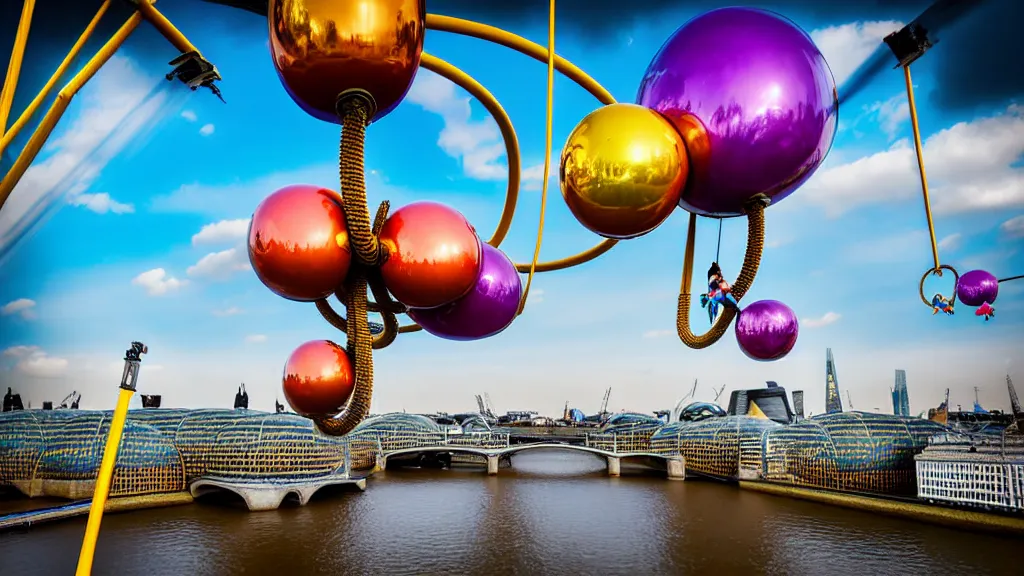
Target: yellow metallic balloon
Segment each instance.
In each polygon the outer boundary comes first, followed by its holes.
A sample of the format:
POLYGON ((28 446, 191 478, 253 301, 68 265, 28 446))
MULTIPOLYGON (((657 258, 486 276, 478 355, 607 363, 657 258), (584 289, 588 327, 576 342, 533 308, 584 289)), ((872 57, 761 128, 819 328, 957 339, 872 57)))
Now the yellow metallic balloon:
POLYGON ((677 204, 689 174, 689 164, 684 141, 672 124, 658 113, 642 106, 631 104, 612 104, 596 110, 584 118, 569 136, 561 154, 560 181, 562 195, 571 212, 583 226, 604 237, 616 239, 634 238, 652 231, 670 215, 677 204))
POLYGON ((380 119, 397 106, 409 89, 419 66, 425 34, 425 0, 268 0, 268 17, 271 55, 282 82, 294 101, 312 116, 330 122, 340 122, 335 109, 339 95, 350 90, 364 91, 372 97, 376 108, 373 120, 380 119))

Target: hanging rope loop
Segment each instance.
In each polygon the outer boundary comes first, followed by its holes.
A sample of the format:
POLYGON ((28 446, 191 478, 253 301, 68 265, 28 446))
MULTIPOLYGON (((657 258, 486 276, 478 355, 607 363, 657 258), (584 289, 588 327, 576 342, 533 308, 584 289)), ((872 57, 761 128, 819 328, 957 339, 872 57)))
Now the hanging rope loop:
POLYGON ((936 268, 927 270, 923 275, 919 284, 919 295, 922 301, 930 308, 934 308, 935 304, 932 300, 926 297, 924 288, 926 280, 933 275, 940 277, 943 276, 942 270, 948 270, 954 275, 954 281, 951 296, 947 299, 950 309, 954 308, 956 298, 959 279, 959 274, 951 265, 941 264, 936 268))
MULTIPOLYGON (((693 333, 690 327, 691 291, 693 276, 693 265, 697 215, 691 212, 689 220, 683 270, 677 309, 677 335, 684 344, 693 349, 703 349, 715 344, 724 335, 737 313, 735 309, 726 306, 707 333, 698 336, 693 333)), ((732 285, 731 292, 738 303, 750 288, 756 276, 764 248, 765 228, 765 219, 764 212, 770 201, 766 196, 758 195, 751 199, 745 207, 748 221, 748 236, 743 265, 739 275, 732 285)))

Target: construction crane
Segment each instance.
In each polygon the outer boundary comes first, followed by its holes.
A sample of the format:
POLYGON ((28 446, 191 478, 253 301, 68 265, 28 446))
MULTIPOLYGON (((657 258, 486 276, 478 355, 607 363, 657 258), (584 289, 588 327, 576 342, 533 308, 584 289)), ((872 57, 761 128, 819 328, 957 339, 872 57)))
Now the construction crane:
POLYGON ((484 415, 486 414, 486 410, 482 396, 478 394, 479 395, 475 395, 475 399, 477 403, 478 409, 479 414, 484 415))
POLYGON ((602 403, 598 414, 602 419, 608 414, 607 409, 609 401, 612 388, 608 387, 603 397, 602 403))
POLYGON ((1022 414, 1022 408, 1014 386, 1009 375, 1006 376, 1006 381, 1011 404, 1011 410, 1015 416, 1022 414))
POLYGON ((73 391, 65 397, 59 405, 59 409, 78 409, 79 403, 81 396, 77 391, 73 391))
POLYGON ((846 390, 847 398, 847 402, 849 410, 853 411, 854 407, 852 401, 849 390, 846 390))
POLYGON ((489 395, 486 391, 484 394, 484 400, 486 415, 492 418, 497 418, 496 414, 494 411, 493 404, 489 395))
POLYGON ((726 386, 724 383, 715 393, 714 399, 714 403, 718 404, 718 401, 726 386))

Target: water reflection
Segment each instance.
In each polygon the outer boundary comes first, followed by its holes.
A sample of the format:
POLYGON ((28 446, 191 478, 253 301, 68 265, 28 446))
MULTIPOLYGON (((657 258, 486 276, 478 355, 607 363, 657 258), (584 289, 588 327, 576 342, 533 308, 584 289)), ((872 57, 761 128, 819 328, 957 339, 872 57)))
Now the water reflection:
MULTIPOLYGON (((487 477, 480 469, 430 470, 390 470, 371 479, 366 493, 343 491, 309 505, 253 514, 236 507, 206 504, 106 516, 93 570, 96 575, 253 575, 327 574, 336 575, 464 574, 713 575, 744 574, 794 575, 934 574, 958 571, 973 574, 1019 574, 1019 540, 963 532, 751 492, 712 482, 670 482, 659 476, 605 477, 603 461, 584 454, 552 451, 519 454, 497 477, 487 477)), ((85 518, 0 536, 0 574, 29 575, 73 574, 85 518)))

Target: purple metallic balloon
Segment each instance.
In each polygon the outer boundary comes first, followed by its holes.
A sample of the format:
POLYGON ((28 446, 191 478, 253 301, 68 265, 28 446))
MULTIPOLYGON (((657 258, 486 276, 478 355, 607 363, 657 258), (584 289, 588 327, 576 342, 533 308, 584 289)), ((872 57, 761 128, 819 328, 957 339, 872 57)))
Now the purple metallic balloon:
POLYGON ((736 321, 735 330, 737 341, 742 351, 751 359, 762 361, 771 361, 781 359, 791 351, 797 340, 799 332, 798 320, 793 310, 783 303, 773 300, 761 300, 746 306, 740 313, 736 321))
POLYGON ((996 277, 984 270, 972 270, 960 276, 956 290, 961 303, 973 307, 980 306, 984 303, 994 304, 998 295, 999 285, 996 277))
POLYGON ((791 21, 775 13, 753 8, 732 7, 710 11, 687 22, 670 37, 649 65, 639 89, 637 103, 661 112, 677 126, 686 141, 691 163, 691 177, 678 205, 700 215, 727 217, 741 216, 745 202, 756 194, 766 194, 774 204, 789 195, 814 173, 831 147, 837 126, 838 102, 834 79, 826 61, 809 36, 791 21))
POLYGON ((445 339, 461 341, 482 339, 498 334, 510 325, 517 315, 521 294, 521 279, 515 266, 504 253, 483 242, 481 267, 475 287, 467 294, 454 302, 437 308, 409 310, 408 315, 428 333, 445 339))

